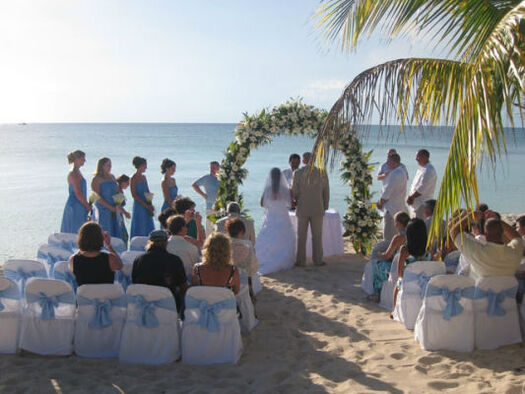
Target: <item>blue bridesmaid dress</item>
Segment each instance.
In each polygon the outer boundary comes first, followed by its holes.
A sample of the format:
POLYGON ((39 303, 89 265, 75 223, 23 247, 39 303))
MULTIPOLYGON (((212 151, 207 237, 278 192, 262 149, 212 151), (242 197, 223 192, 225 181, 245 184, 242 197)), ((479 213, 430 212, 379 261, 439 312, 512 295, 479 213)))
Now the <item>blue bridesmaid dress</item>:
MULTIPOLYGON (((103 206, 98 202, 95 203, 98 213, 98 222, 104 231, 106 231, 113 237, 122 238, 122 232, 116 216, 113 212, 103 206)), ((100 197, 106 201, 109 204, 114 206, 113 195, 117 194, 117 182, 112 180, 100 183, 100 197)))
MULTIPOLYGON (((135 236, 148 236, 150 232, 154 230, 153 218, 148 210, 135 200, 133 204, 133 209, 131 226, 130 237, 132 238, 135 236)), ((136 184, 136 193, 140 199, 146 202, 145 195, 149 191, 145 182, 141 182, 136 184)))
MULTIPOLYGON (((176 200, 175 199, 177 196, 178 192, 178 188, 176 185, 169 187, 169 193, 172 200, 176 200)), ((164 202, 162 206, 162 211, 163 211, 168 208, 170 208, 170 205, 167 200, 164 200, 164 202)))
MULTIPOLYGON (((69 196, 64 209, 60 232, 66 233, 78 233, 79 228, 87 221, 88 212, 82 203, 76 198, 73 185, 69 183, 69 196)), ((80 183, 82 195, 86 198, 87 187, 86 185, 86 181, 83 177, 80 183)))

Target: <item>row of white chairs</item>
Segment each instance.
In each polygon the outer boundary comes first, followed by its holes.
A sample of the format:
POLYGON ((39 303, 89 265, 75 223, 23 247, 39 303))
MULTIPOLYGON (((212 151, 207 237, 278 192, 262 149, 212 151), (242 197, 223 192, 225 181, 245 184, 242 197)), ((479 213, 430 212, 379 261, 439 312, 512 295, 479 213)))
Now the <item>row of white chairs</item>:
POLYGON ((230 290, 223 288, 199 286, 188 289, 185 300, 186 304, 185 317, 181 327, 174 299, 170 291, 166 288, 139 284, 129 286, 126 292, 117 284, 85 285, 79 287, 76 296, 69 284, 59 280, 36 278, 28 278, 23 298, 16 283, 5 277, 0 277, 0 353, 14 353, 21 349, 43 355, 69 355, 74 351, 79 357, 118 358, 125 363, 159 364, 169 363, 182 356, 182 361, 191 364, 236 363, 242 354, 242 344, 239 321, 237 317, 236 298, 230 290))
MULTIPOLYGON (((78 249, 77 242, 78 235, 73 233, 53 233, 48 238, 48 244, 57 247, 73 252, 78 249)), ((136 236, 130 239, 129 251, 144 251, 148 240, 148 236, 136 236)), ((121 238, 111 237, 111 244, 115 251, 120 254, 127 250, 126 244, 121 238)))

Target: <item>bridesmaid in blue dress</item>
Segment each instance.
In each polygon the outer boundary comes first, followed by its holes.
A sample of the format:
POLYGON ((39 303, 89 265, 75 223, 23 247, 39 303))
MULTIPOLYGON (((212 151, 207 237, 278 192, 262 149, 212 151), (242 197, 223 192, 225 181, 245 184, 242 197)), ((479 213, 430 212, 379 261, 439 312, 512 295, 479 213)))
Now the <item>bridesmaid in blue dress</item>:
MULTIPOLYGON (((124 194, 124 190, 128 188, 130 183, 130 179, 128 175, 123 174, 116 178, 116 180, 118 185, 117 189, 117 193, 121 193, 124 194)), ((129 238, 128 232, 126 227, 124 218, 121 218, 120 223, 122 238, 126 245, 127 246, 129 238)), ((124 201, 120 208, 120 212, 125 218, 130 219, 132 215, 123 207, 126 205, 126 201, 124 201)))
POLYGON ((67 158, 69 164, 73 164, 73 168, 68 175, 67 181, 68 179, 69 196, 64 209, 60 232, 66 233, 77 233, 82 224, 87 221, 88 214, 91 210, 91 206, 88 202, 86 197, 87 189, 86 181, 79 169, 85 164, 85 153, 79 150, 77 150, 72 152, 68 153, 67 158))
POLYGON ((131 193, 134 200, 131 227, 130 237, 139 236, 147 236, 154 229, 153 218, 154 210, 153 206, 146 201, 145 194, 149 193, 149 189, 146 177, 143 175, 147 168, 147 164, 146 159, 137 156, 133 158, 132 162, 137 171, 131 178, 131 193))
POLYGON ((172 204, 178 194, 178 188, 175 179, 172 177, 176 170, 176 163, 166 157, 161 164, 161 172, 164 176, 161 182, 161 186, 164 198, 164 202, 162 206, 162 211, 168 208, 172 208, 172 204))
POLYGON ((117 188, 118 186, 114 176, 111 173, 111 160, 106 157, 98 159, 97 168, 92 181, 91 186, 92 191, 96 192, 100 197, 95 204, 97 211, 97 220, 101 227, 113 237, 122 238, 122 233, 117 219, 116 208, 113 197, 117 192, 117 188))

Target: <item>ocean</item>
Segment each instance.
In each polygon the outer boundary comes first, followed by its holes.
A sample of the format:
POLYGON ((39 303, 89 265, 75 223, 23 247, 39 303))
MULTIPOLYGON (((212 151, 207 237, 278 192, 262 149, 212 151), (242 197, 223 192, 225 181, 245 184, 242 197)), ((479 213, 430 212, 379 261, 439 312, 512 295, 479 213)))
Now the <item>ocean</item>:
MULTIPOLYGON (((151 123, 137 124, 111 123, 103 124, 77 123, 73 124, 54 124, 0 125, 0 263, 12 258, 34 258, 39 245, 46 243, 49 234, 59 231, 64 205, 68 195, 67 176, 69 168, 65 155, 70 151, 81 148, 86 154, 87 162, 81 170, 89 185, 99 157, 108 156, 112 161, 114 175, 133 174, 132 157, 138 155, 148 159, 147 177, 150 189, 155 195, 154 204, 158 213, 162 203, 160 163, 166 156, 177 163, 176 180, 180 194, 188 196, 196 201, 198 210, 204 212, 204 200, 190 188, 195 180, 209 171, 209 162, 213 160, 221 161, 225 150, 233 138, 234 124, 211 124, 151 123)), ((522 166, 525 162, 525 134, 523 128, 507 133, 508 152, 498 164, 495 174, 488 162, 480 170, 480 198, 492 208, 502 213, 525 212, 525 186, 522 166)), ((443 172, 453 130, 444 127, 431 129, 409 128, 401 134, 393 128, 388 134, 372 126, 363 141, 367 150, 373 150, 370 162, 379 164, 385 161, 386 152, 391 146, 397 149, 412 178, 417 168, 414 156, 419 148, 428 149, 439 177, 443 172)), ((314 140, 306 136, 278 136, 270 144, 253 151, 245 166, 250 173, 241 189, 245 197, 245 205, 259 229, 265 212, 258 204, 267 175, 272 167, 287 168, 289 153, 300 153, 311 150, 314 140)), ((346 209, 345 196, 349 195, 349 187, 340 180, 340 172, 338 166, 329 172, 331 192, 330 206, 343 215, 346 209)), ((374 192, 380 192, 380 183, 375 181, 372 188, 374 192)), ((128 188, 126 193, 130 210, 131 196, 128 188)))

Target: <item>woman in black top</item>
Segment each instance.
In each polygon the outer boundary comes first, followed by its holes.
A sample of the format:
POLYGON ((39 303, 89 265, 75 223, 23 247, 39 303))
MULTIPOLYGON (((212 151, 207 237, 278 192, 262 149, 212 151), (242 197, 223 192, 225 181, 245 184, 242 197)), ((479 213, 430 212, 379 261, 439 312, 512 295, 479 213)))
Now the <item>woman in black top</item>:
POLYGON ((102 229, 98 223, 90 221, 86 223, 80 228, 77 242, 80 250, 74 255, 70 257, 69 262, 70 269, 74 274, 77 282, 79 286, 86 284, 93 284, 114 283, 114 271, 120 270, 123 265, 121 259, 111 246, 111 238, 108 232, 102 232, 102 229), (104 243, 110 253, 101 252, 104 243))

